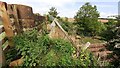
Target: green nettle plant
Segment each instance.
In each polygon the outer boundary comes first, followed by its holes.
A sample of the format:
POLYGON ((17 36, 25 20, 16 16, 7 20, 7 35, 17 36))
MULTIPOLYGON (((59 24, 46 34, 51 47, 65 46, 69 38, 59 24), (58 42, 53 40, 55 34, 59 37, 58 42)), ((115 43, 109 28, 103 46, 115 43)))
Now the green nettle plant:
POLYGON ((93 55, 88 51, 87 50, 83 52, 81 50, 80 56, 77 58, 76 58, 72 56, 74 51, 75 51, 75 49, 70 42, 67 41, 62 39, 52 39, 47 36, 49 35, 39 35, 39 33, 35 30, 31 31, 28 31, 22 34, 23 35, 18 35, 14 37, 14 42, 15 46, 13 51, 15 51, 14 54, 11 54, 11 51, 10 51, 6 54, 11 55, 13 56, 7 58, 8 61, 14 60, 13 57, 17 56, 21 56, 24 62, 23 63, 21 66, 86 66, 84 67, 93 66, 99 66, 98 62, 94 56, 93 58, 93 55))

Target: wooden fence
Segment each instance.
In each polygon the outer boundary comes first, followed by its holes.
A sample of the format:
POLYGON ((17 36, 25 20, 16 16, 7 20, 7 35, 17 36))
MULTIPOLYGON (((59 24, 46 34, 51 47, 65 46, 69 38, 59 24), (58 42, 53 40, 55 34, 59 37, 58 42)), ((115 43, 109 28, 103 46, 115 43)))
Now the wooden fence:
POLYGON ((0 43, 2 47, 3 51, 5 51, 8 47, 9 43, 8 45, 8 42, 5 31, 3 25, 0 25, 0 43))
POLYGON ((7 12, 7 6, 6 8, 7 4, 4 2, 0 2, 0 67, 5 65, 5 58, 4 53, 7 48, 10 48, 8 47, 12 45, 12 39, 10 38, 12 38, 14 34, 13 31, 15 30, 12 29, 12 25, 11 25, 9 16, 7 12))

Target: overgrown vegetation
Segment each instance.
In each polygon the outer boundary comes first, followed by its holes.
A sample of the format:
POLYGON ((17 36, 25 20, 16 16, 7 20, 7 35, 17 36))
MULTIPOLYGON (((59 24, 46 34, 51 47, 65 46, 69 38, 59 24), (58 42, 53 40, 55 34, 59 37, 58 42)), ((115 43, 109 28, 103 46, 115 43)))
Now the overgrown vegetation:
POLYGON ((12 57, 23 57, 24 63, 23 62, 22 66, 83 66, 87 67, 92 66, 99 66, 99 62, 97 60, 89 51, 81 52, 80 56, 78 57, 80 58, 73 58, 73 56, 72 56, 75 51, 75 49, 70 42, 66 41, 62 39, 51 39, 46 35, 42 36, 44 35, 39 35, 37 31, 35 30, 31 31, 29 31, 24 33, 23 35, 19 35, 15 36, 14 40, 14 44, 15 44, 14 50, 12 50, 8 52, 6 58, 7 56, 7 61, 10 61, 15 59, 12 57))
MULTIPOLYGON (((41 32, 39 32, 35 29, 31 31, 27 31, 22 34, 23 35, 18 35, 14 37, 14 48, 10 49, 6 55, 6 57, 8 64, 12 61, 18 59, 22 57, 23 61, 24 61, 22 65, 20 66, 85 66, 86 68, 91 67, 106 66, 110 65, 109 64, 107 61, 107 63, 103 61, 104 62, 100 62, 100 60, 92 55, 92 53, 87 50, 84 51, 84 53, 81 49, 80 55, 78 58, 74 57, 73 56, 76 50, 70 42, 63 39, 52 39, 47 36, 48 32, 46 28, 46 23, 41 23, 41 25, 40 29, 42 29, 41 32)), ((105 23, 98 22, 99 13, 96 6, 93 6, 89 3, 87 3, 81 7, 78 11, 75 17, 75 23, 68 22, 68 21, 67 17, 66 20, 63 21, 58 15, 57 9, 54 7, 52 7, 48 13, 50 14, 48 15, 46 15, 48 19, 47 20, 47 24, 52 22, 51 18, 49 15, 53 16, 53 17, 58 19, 63 23, 60 23, 64 30, 70 35, 74 33, 74 34, 80 34, 78 35, 85 37, 81 39, 80 38, 80 43, 85 43, 89 41, 91 43, 103 43, 98 39, 94 39, 91 37, 100 36, 104 39, 104 40, 109 42, 108 47, 109 50, 113 51, 112 57, 117 54, 117 58, 115 58, 115 62, 111 63, 116 66, 116 65, 119 66, 120 62, 119 58, 120 54, 119 52, 120 50, 116 48, 114 48, 116 44, 116 43, 120 43, 119 34, 118 29, 115 28, 117 23, 113 20, 109 20, 109 22, 104 24, 105 23), (112 41, 112 42, 109 41, 113 40, 112 41), (117 63, 116 61, 117 59, 117 63), (75 28, 76 26, 76 29, 75 28), (76 30, 76 33, 75 32, 76 30)), ((39 21, 38 23, 40 23, 39 21)), ((38 15, 39 17, 39 14, 38 15)))

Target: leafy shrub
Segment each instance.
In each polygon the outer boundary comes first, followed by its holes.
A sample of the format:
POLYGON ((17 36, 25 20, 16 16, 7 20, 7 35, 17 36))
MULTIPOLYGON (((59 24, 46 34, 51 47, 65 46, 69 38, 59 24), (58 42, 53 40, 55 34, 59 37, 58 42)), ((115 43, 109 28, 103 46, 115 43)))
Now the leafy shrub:
POLYGON ((104 40, 109 41, 111 39, 113 39, 113 37, 115 34, 115 29, 117 22, 115 22, 115 21, 111 19, 112 20, 110 20, 106 23, 104 24, 106 28, 100 35, 102 37, 103 37, 104 40))
POLYGON ((119 61, 120 55, 120 49, 119 48, 115 48, 115 45, 120 43, 120 30, 119 32, 120 29, 119 22, 115 22, 117 21, 112 19, 110 20, 106 23, 105 24, 106 28, 107 28, 101 35, 101 36, 104 40, 108 42, 107 46, 105 47, 109 50, 114 52, 112 53, 107 56, 109 59, 112 59, 111 64, 112 65, 113 65, 117 68, 119 65, 120 67, 120 59, 119 61))
MULTIPOLYGON (((120 56, 120 49, 119 48, 118 49, 116 45, 118 45, 118 48, 120 44, 120 25, 118 28, 114 27, 116 28, 112 28, 114 34, 112 35, 110 36, 112 36, 111 39, 108 40, 108 43, 107 48, 112 51, 114 52, 112 53, 110 58, 112 58, 113 59, 112 64, 117 67, 119 67, 120 65, 120 58, 119 60, 120 56), (115 58, 115 56, 116 56, 116 57, 115 58)), ((110 55, 109 54, 109 56, 110 56, 110 55)))

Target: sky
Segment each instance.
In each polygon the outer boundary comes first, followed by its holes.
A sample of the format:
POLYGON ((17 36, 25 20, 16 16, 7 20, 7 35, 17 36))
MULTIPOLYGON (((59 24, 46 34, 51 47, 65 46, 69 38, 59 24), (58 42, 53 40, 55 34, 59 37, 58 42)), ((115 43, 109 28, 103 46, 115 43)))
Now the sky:
POLYGON ((96 5, 97 6, 97 10, 99 11, 101 19, 102 18, 107 18, 109 16, 113 15, 117 15, 118 13, 118 4, 119 0, 0 0, 1 1, 7 2, 9 4, 21 4, 31 6, 33 8, 33 12, 36 13, 40 13, 41 15, 46 14, 47 14, 49 10, 51 7, 55 7, 56 8, 58 13, 60 13, 57 15, 63 17, 67 17, 71 18, 75 16, 77 11, 79 10, 81 6, 85 4, 86 2, 90 2, 92 5, 96 5))

